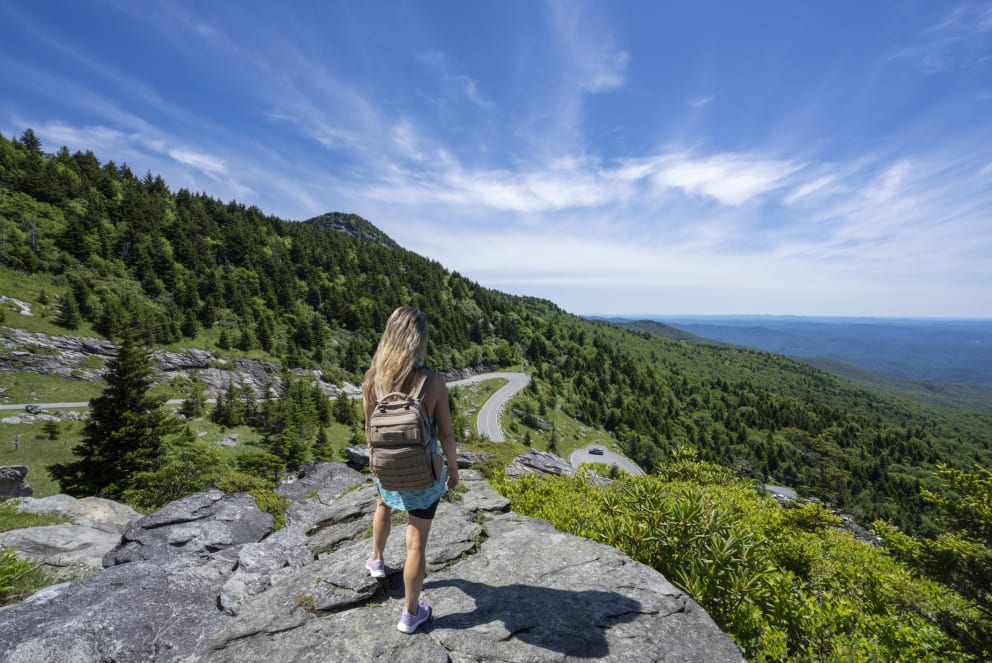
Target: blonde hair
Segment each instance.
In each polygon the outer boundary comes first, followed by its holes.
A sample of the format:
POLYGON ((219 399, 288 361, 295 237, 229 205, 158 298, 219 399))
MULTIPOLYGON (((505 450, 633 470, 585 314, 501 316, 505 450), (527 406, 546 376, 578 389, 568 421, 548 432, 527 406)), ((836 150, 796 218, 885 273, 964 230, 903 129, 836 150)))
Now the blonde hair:
POLYGON ((423 362, 427 346, 428 332, 428 320, 426 314, 414 307, 404 306, 396 309, 388 318, 384 332, 363 382, 363 393, 367 402, 374 402, 387 393, 403 390, 415 367, 423 362))

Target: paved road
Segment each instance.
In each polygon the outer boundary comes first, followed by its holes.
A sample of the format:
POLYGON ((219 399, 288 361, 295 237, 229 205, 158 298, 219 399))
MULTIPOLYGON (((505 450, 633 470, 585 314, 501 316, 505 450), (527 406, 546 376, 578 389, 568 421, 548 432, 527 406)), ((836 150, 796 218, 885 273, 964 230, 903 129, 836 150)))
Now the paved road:
POLYGON ((449 386, 457 386, 496 378, 507 379, 508 383, 495 392, 483 405, 479 411, 477 421, 478 432, 481 437, 496 441, 503 441, 504 437, 499 421, 501 413, 507 401, 528 384, 531 380, 527 375, 520 373, 500 373, 477 374, 469 378, 448 383, 449 386))
POLYGON ((627 458, 610 451, 605 447, 600 445, 593 445, 577 450, 571 453, 568 460, 573 467, 578 468, 581 463, 600 463, 608 465, 614 465, 625 471, 632 476, 639 476, 644 474, 643 470, 627 458), (590 453, 590 450, 597 447, 604 450, 603 455, 595 455, 590 453))

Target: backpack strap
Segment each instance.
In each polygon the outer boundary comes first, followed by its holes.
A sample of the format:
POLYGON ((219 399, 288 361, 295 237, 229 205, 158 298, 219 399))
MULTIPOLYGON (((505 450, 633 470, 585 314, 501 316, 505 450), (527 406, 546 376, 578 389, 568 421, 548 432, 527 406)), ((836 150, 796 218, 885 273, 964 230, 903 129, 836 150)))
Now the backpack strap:
POLYGON ((423 370, 420 378, 416 386, 410 395, 417 400, 422 400, 426 394, 426 384, 430 374, 427 370, 423 370))

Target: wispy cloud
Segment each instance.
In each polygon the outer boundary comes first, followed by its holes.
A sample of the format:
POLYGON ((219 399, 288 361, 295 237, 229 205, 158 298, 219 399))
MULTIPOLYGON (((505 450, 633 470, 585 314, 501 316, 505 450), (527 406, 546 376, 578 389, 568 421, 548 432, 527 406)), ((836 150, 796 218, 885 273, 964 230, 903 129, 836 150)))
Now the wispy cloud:
POLYGON ((659 167, 653 177, 655 183, 663 187, 680 189, 691 195, 700 195, 710 197, 725 205, 741 205, 763 194, 783 186, 788 177, 802 168, 802 164, 781 160, 767 159, 744 154, 719 154, 701 158, 694 158, 688 155, 680 154, 663 157, 659 160, 659 167))
POLYGON ((968 2, 952 8, 933 25, 918 34, 915 43, 899 50, 892 57, 896 59, 906 59, 914 62, 929 74, 952 68, 965 68, 982 64, 987 65, 992 59, 992 2, 968 2))
POLYGON ((598 93, 615 89, 623 85, 625 70, 629 60, 629 54, 615 45, 613 37, 603 27, 605 22, 590 15, 591 8, 580 3, 563 0, 552 0, 548 5, 551 34, 560 53, 570 81, 586 92, 598 93))

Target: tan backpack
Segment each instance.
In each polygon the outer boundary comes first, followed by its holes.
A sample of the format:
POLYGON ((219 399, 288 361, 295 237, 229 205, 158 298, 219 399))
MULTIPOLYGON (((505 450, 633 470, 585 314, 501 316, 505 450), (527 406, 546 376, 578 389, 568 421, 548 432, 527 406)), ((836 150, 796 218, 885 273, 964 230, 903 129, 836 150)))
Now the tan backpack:
POLYGON ((434 431, 423 402, 427 376, 426 372, 418 382, 412 394, 392 392, 379 399, 373 408, 368 420, 367 431, 371 470, 383 488, 389 490, 418 490, 428 488, 441 476, 441 457, 434 452, 434 431))

